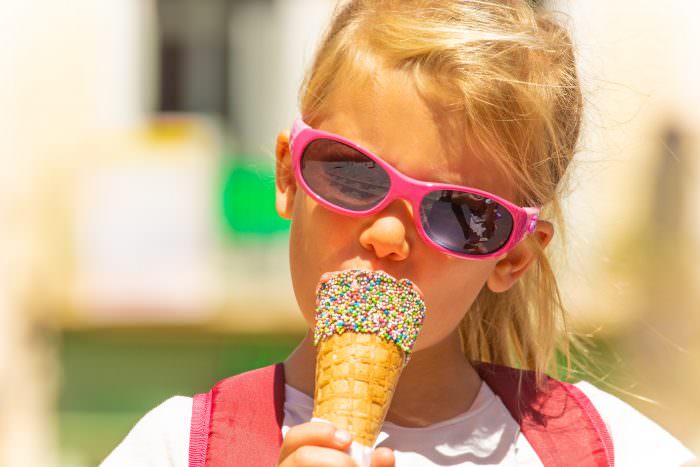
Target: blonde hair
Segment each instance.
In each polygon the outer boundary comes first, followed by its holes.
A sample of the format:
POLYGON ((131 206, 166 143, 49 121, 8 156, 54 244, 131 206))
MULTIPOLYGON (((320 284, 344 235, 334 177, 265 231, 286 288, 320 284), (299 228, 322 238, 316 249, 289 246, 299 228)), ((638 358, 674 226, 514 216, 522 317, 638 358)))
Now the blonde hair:
MULTIPOLYGON (((402 70, 411 75, 420 94, 449 122, 447 126, 456 144, 488 159, 517 189, 515 202, 523 206, 543 206, 542 218, 549 219, 563 232, 563 220, 559 201, 566 169, 573 156, 578 137, 582 112, 582 101, 571 41, 567 32, 545 13, 534 8, 524 0, 481 1, 457 0, 350 0, 339 3, 301 88, 300 107, 303 118, 311 124, 323 116, 328 97, 336 88, 369 80, 383 69, 402 70)), ((460 325, 464 353, 470 360, 490 362, 535 370, 538 376, 557 370, 557 352, 564 354, 569 368, 569 342, 565 312, 548 256, 532 237, 527 237, 536 253, 536 261, 512 288, 502 293, 494 293, 484 287, 460 325)))

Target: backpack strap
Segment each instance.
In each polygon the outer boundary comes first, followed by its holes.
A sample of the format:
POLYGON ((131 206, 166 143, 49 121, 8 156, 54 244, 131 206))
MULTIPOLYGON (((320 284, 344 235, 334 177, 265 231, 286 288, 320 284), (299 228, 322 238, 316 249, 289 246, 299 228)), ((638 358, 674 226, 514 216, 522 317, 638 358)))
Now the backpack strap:
POLYGON ((544 390, 538 390, 535 374, 531 371, 519 370, 494 364, 476 363, 475 368, 481 377, 500 399, 520 426, 522 432, 535 451, 545 467, 569 465, 599 467, 612 467, 614 463, 614 451, 612 440, 602 419, 585 394, 572 384, 561 382, 545 376, 544 390))
POLYGON ((227 378, 219 382, 207 393, 195 395, 193 399, 192 419, 190 432, 189 467, 219 467, 244 464, 259 466, 276 466, 282 442, 281 430, 284 414, 284 368, 282 362, 269 366, 227 378), (249 463, 254 459, 255 464, 249 463))
MULTIPOLYGON (((194 395, 189 450, 189 467, 221 467, 233 465, 276 466, 282 441, 281 429, 284 415, 284 366, 279 363, 221 380, 207 393, 194 395)), ((492 364, 474 363, 475 368, 480 376, 501 400, 520 427, 521 431, 533 448, 545 467, 572 465, 587 467, 614 467, 614 451, 611 438, 603 421, 586 395, 575 386, 546 377, 543 390, 538 390, 535 373, 492 364)))

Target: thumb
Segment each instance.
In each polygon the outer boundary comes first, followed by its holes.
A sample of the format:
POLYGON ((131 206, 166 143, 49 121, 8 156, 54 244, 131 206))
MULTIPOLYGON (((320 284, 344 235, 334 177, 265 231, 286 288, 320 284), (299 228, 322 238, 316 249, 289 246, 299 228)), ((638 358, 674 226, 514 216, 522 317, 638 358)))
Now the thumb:
POLYGON ((395 467, 395 458, 393 450, 385 447, 380 447, 373 451, 371 458, 371 467, 395 467))

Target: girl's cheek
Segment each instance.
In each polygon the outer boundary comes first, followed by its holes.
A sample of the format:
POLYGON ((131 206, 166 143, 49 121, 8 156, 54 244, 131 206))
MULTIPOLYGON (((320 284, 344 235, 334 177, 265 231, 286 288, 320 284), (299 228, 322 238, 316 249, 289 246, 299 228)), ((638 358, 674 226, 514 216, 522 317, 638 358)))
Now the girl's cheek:
POLYGON ((432 315, 428 313, 425 318, 424 325, 419 335, 415 345, 414 350, 421 350, 433 346, 448 336, 457 327, 451 325, 451 321, 446 320, 432 314, 432 315))

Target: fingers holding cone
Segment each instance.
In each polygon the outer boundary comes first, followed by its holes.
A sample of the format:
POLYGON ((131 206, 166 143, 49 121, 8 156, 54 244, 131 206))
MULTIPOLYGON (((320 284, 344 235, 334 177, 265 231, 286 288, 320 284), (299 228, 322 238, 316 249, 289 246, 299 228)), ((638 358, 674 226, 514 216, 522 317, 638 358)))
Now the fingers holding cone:
POLYGON ((398 280, 385 272, 358 269, 324 273, 316 289, 317 304, 314 343, 317 347, 316 379, 313 416, 328 421, 350 432, 355 442, 351 446, 351 455, 364 466, 380 467, 393 464, 393 452, 383 449, 370 453, 384 420, 401 372, 406 365, 425 316, 425 307, 422 291, 408 279, 398 280))

